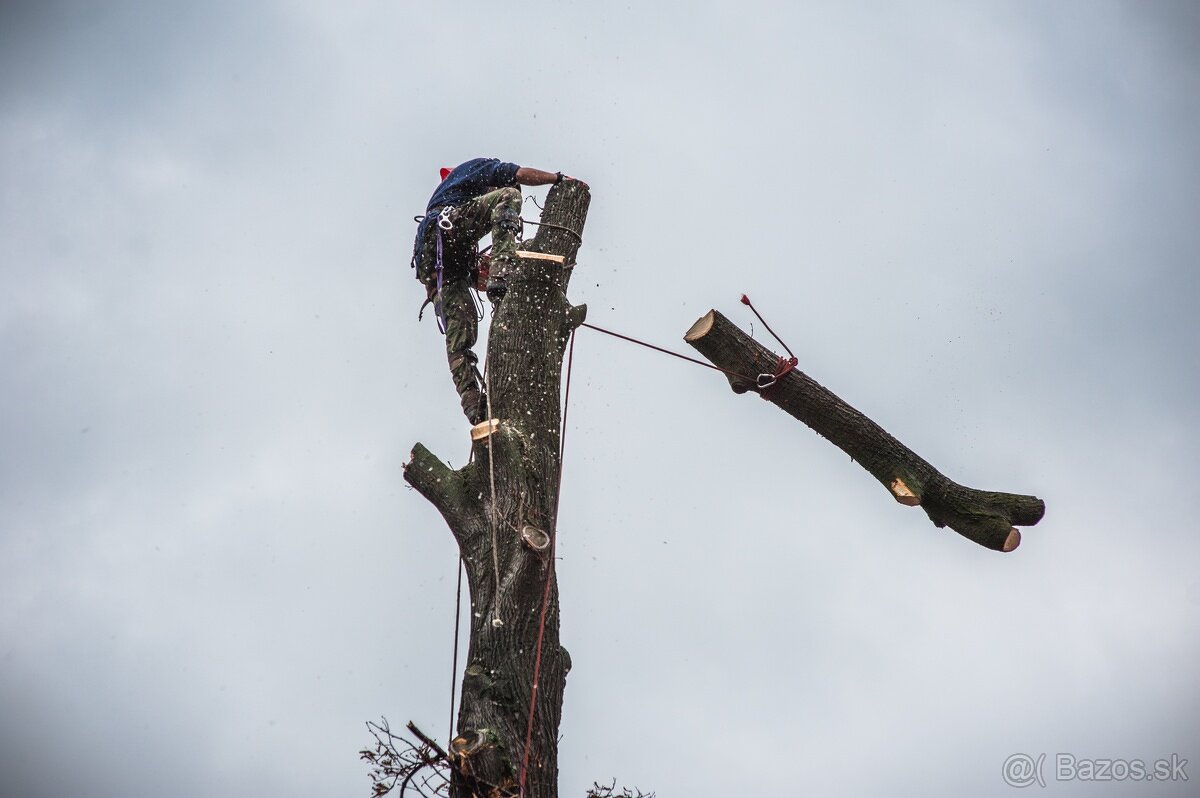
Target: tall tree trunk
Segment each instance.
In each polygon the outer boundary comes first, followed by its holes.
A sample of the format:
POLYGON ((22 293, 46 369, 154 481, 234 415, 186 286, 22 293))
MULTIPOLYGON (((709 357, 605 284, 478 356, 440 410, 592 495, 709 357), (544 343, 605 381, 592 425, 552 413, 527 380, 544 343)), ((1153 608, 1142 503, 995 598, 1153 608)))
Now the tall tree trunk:
POLYGON ((971 540, 990 549, 1007 552, 1016 548, 1021 538, 1016 526, 1035 525, 1044 515, 1045 503, 1033 496, 975 490, 953 482, 871 420, 800 370, 790 369, 775 382, 768 378, 780 371, 781 359, 756 341, 714 309, 700 319, 685 333, 685 340, 726 373, 732 389, 739 394, 754 390, 842 449, 885 486, 898 502, 911 506, 920 505, 937 527, 947 526, 971 540), (759 374, 762 378, 765 388, 758 386, 759 374))
POLYGON ((507 295, 493 312, 486 360, 492 416, 500 422, 491 436, 474 442, 471 463, 454 471, 418 442, 404 471, 404 479, 436 507, 448 524, 465 562, 471 602, 469 651, 463 677, 456 736, 449 748, 455 764, 451 788, 453 797, 515 794, 523 762, 532 691, 536 690, 536 705, 529 751, 525 794, 533 798, 552 798, 557 795, 557 742, 569 655, 559 642, 559 605, 553 555, 560 468, 560 389, 563 355, 571 334, 585 319, 586 306, 572 306, 565 296, 590 201, 587 185, 569 179, 549 191, 537 236, 519 246, 522 252, 558 256, 562 260, 522 256, 507 279, 507 295), (541 635, 540 667, 534 667, 541 635))

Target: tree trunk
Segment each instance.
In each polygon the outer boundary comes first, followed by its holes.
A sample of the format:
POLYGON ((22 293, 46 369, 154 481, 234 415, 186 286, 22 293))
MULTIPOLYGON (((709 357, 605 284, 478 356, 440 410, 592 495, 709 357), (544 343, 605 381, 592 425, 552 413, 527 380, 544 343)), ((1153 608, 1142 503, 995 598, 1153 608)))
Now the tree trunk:
POLYGON ((500 422, 492 434, 474 442, 470 464, 453 471, 418 442, 404 471, 404 479, 436 507, 449 525, 465 562, 471 602, 469 651, 463 677, 456 738, 449 745, 453 762, 452 797, 514 795, 518 792, 533 690, 537 694, 524 793, 532 798, 557 796, 557 741, 569 656, 559 643, 559 606, 553 554, 560 469, 560 385, 563 356, 569 337, 584 319, 587 307, 570 305, 565 294, 590 201, 587 185, 568 179, 550 190, 536 237, 520 245, 521 252, 561 256, 561 260, 521 256, 507 279, 507 294, 493 312, 486 358, 492 417, 500 422), (538 684, 532 683, 544 613, 538 684))
POLYGON ((774 403, 840 448, 884 485, 898 502, 911 506, 920 505, 937 527, 947 526, 967 538, 990 549, 1008 552, 1018 547, 1021 537, 1014 525, 1035 525, 1044 515, 1045 504, 1037 497, 975 490, 953 482, 857 410, 799 370, 792 368, 771 385, 770 376, 776 374, 783 360, 757 342, 714 309, 698 320, 687 332, 684 339, 720 369, 724 370, 735 393, 755 392, 774 403))

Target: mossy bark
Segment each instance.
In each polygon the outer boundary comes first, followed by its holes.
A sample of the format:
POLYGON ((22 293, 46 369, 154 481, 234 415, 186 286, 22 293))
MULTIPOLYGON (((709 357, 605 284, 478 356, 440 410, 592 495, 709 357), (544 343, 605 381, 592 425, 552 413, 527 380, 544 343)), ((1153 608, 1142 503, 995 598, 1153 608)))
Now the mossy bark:
POLYGON ((523 544, 520 531, 527 524, 555 535, 560 467, 560 389, 565 348, 574 329, 583 322, 587 307, 570 305, 566 292, 591 197, 587 186, 570 179, 550 190, 537 235, 519 246, 520 250, 564 256, 564 263, 522 257, 507 277, 507 296, 493 311, 487 357, 492 416, 501 422, 491 437, 474 442, 471 463, 453 471, 418 442, 403 477, 441 512, 457 542, 465 563, 471 603, 469 648, 464 669, 455 741, 449 746, 456 762, 451 788, 452 796, 515 794, 523 757, 544 595, 546 604, 534 724, 528 760, 526 795, 532 798, 552 798, 557 795, 557 741, 569 656, 559 641, 559 603, 552 548, 539 552, 523 544))

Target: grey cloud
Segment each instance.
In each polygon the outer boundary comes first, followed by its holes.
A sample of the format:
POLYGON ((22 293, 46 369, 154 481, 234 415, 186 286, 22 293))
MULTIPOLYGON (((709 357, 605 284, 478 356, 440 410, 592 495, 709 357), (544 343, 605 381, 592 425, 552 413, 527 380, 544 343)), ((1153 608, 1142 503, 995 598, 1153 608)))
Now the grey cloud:
MULTIPOLYGON (((7 794, 212 795, 366 793, 362 721, 384 714, 446 734, 455 553, 440 518, 401 483, 399 468, 417 439, 458 465, 468 451, 434 328, 414 321, 420 293, 407 268, 413 225, 442 165, 483 153, 582 176, 595 195, 573 293, 598 324, 683 350, 682 331, 714 305, 749 325, 736 297, 749 292, 810 373, 964 484, 1042 494, 1050 511, 1013 556, 985 552, 898 505, 841 452, 765 403, 731 394, 717 375, 582 331, 577 344, 561 534, 564 641, 573 652, 562 741, 563 794, 612 777, 659 793, 1010 795, 999 768, 1014 751, 1148 758, 1196 755, 1197 548, 1189 504, 1196 463, 1196 97, 1195 14, 1187 4, 985 4, 968 7, 655 5, 413 6, 68 4, 6 5, 0 69, 0 356, 6 379, 0 398, 0 767, 7 794)), ((1060 794, 1093 795, 1097 784, 1054 784, 1060 794)), ((1188 795, 1188 784, 1160 784, 1155 794, 1188 795)))

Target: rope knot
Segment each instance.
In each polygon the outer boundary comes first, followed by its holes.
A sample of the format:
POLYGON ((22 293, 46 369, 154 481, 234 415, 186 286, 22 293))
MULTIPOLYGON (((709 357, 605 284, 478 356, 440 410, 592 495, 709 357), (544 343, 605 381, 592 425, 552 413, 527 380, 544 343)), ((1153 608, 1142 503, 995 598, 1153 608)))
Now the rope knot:
POLYGON ((794 369, 798 363, 797 357, 785 358, 779 355, 774 373, 761 373, 756 379, 756 384, 761 398, 768 399, 771 392, 781 378, 794 369))

